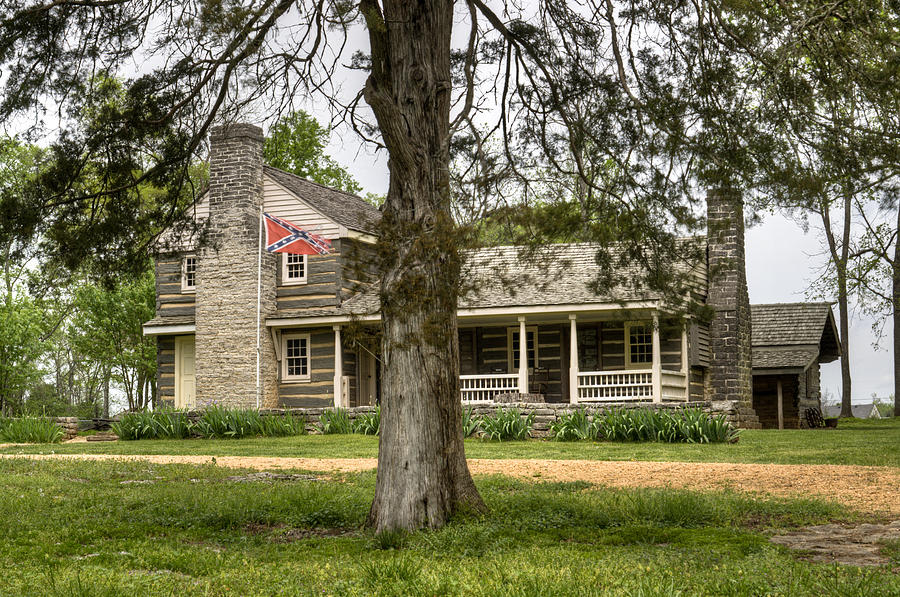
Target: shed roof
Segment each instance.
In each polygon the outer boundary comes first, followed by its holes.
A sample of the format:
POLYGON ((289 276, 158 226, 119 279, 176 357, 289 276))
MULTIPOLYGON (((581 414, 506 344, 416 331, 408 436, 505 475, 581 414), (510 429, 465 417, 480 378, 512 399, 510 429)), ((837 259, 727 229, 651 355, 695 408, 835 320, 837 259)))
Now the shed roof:
POLYGON ((818 348, 814 346, 809 348, 795 347, 752 347, 752 365, 754 369, 805 369, 814 361, 819 354, 818 348))
POLYGON ((159 327, 175 325, 191 325, 195 323, 195 315, 171 316, 167 316, 157 315, 156 317, 144 323, 142 327, 159 327))
POLYGON ((812 302, 808 303, 787 303, 751 305, 752 327, 752 342, 753 346, 794 345, 802 345, 819 344, 831 313, 831 304, 823 302, 812 302))
POLYGON ((754 369, 805 369, 817 358, 822 362, 831 362, 840 356, 840 348, 837 331, 830 303, 821 302, 789 303, 751 305, 752 329, 752 356, 754 369))
MULTIPOLYGON (((851 404, 852 417, 863 419, 870 418, 881 418, 873 402, 865 404, 851 404)), ((827 404, 823 406, 823 414, 828 417, 840 417, 841 409, 841 404, 827 404)))
POLYGON ((381 212, 370 203, 353 194, 338 190, 310 181, 291 173, 266 165, 263 172, 327 218, 349 229, 374 235, 378 223, 381 218, 381 212))

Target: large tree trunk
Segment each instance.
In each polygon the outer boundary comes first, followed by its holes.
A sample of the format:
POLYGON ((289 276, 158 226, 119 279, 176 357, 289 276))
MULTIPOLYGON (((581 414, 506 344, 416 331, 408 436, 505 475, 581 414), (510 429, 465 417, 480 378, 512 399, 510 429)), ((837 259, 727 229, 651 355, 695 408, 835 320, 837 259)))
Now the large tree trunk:
POLYGON ((375 0, 363 0, 361 6, 371 38, 372 70, 365 87, 365 98, 375 114, 389 155, 390 185, 383 212, 379 251, 383 373, 381 425, 376 489, 368 520, 377 532, 441 527, 454 512, 465 509, 484 510, 484 505, 474 485, 466 463, 462 435, 456 310, 460 264, 450 212, 449 171, 450 47, 453 11, 452 0, 419 1, 384 0, 383 11, 375 0))
POLYGON ((110 393, 110 372, 107 368, 103 374, 104 381, 103 382, 103 408, 102 415, 104 419, 109 419, 110 393))
POLYGON ((847 280, 847 268, 849 257, 851 222, 851 195, 848 191, 844 194, 844 210, 842 244, 839 258, 836 264, 838 276, 839 308, 841 343, 842 351, 841 362, 842 384, 842 400, 841 417, 852 417, 851 394, 850 352, 849 347, 849 314, 847 280))
POLYGON ((847 284, 845 274, 838 273, 838 296, 841 355, 842 394, 841 399, 841 417, 852 417, 851 398, 851 381, 849 353, 849 310, 847 294, 847 284))
POLYGON ((900 204, 898 204, 897 217, 897 224, 896 228, 898 236, 895 238, 894 253, 892 265, 892 319, 893 323, 894 377, 894 417, 900 417, 900 204))
POLYGON ((820 203, 820 214, 822 218, 830 254, 837 276, 841 357, 842 392, 841 399, 841 417, 852 417, 851 398, 851 383, 849 337, 849 313, 847 289, 847 267, 849 256, 849 249, 851 218, 851 194, 845 190, 844 197, 844 208, 841 245, 839 248, 832 229, 829 210, 830 204, 822 199, 820 203))

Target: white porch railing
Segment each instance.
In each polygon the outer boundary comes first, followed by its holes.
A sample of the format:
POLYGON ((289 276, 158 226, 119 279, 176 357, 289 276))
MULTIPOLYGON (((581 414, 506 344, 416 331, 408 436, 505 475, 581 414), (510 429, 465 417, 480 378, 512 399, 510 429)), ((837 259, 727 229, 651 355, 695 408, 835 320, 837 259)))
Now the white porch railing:
POLYGON ((461 399, 463 404, 486 403, 492 403, 496 395, 518 392, 518 374, 487 374, 483 375, 460 375, 460 383, 461 399))
MULTIPOLYGON (((630 401, 647 402, 654 401, 653 370, 632 370, 628 371, 578 372, 578 402, 621 402, 630 401)), ((688 400, 687 375, 681 372, 661 370, 661 401, 684 401, 688 400)))
POLYGON ((684 372, 677 371, 661 370, 661 383, 662 401, 687 401, 689 397, 687 376, 684 372))
POLYGON ((628 401, 652 401, 653 393, 652 372, 648 370, 628 371, 578 372, 578 402, 609 401, 613 402, 628 401))

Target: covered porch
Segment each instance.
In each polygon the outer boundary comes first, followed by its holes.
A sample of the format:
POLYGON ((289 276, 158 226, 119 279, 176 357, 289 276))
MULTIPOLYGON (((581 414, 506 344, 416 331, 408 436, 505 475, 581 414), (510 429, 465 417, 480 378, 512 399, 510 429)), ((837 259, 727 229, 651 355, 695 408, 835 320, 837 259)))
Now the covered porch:
MULTIPOLYGON (((521 314, 512 316, 460 317, 460 391, 462 403, 469 405, 516 401, 511 394, 529 395, 529 401, 578 403, 687 401, 691 399, 691 368, 689 362, 689 321, 667 317, 654 308, 619 310, 521 314)), ((702 372, 695 382, 695 393, 702 394, 702 372)))

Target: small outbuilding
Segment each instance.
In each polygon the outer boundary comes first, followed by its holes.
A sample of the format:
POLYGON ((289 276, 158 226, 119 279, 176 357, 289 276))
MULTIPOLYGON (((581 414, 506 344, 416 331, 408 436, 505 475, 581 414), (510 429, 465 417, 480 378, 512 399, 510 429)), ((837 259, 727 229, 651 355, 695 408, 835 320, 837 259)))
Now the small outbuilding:
POLYGON ((763 428, 798 428, 806 426, 805 409, 821 407, 820 365, 841 358, 839 336, 830 303, 815 303, 766 304, 751 306, 752 324, 752 351, 753 407, 763 428))
MULTIPOLYGON (((855 404, 851 405, 852 417, 860 419, 878 419, 882 418, 877 406, 873 403, 866 403, 864 404, 855 404)), ((841 412, 841 404, 830 404, 823 406, 823 414, 827 417, 839 417, 841 412)))

